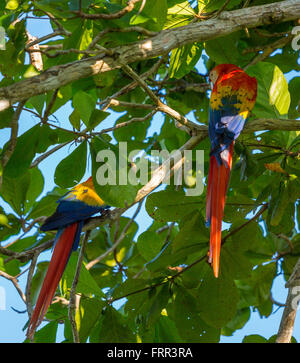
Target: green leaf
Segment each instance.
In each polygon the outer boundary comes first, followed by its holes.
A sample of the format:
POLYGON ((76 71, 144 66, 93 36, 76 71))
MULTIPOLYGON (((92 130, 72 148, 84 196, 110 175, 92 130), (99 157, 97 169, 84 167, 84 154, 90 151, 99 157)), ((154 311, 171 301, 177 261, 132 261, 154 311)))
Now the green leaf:
POLYGON ((151 304, 149 308, 149 311, 147 315, 147 320, 146 324, 147 328, 149 328, 157 322, 157 320, 161 318, 161 314, 163 309, 165 309, 166 306, 170 297, 170 293, 169 288, 167 284, 166 284, 156 289, 158 290, 151 300, 151 304))
MULTIPOLYGON (((177 328, 175 324, 168 316, 164 316, 162 315, 159 320, 155 326, 155 335, 157 338, 157 342, 160 343, 182 343, 182 338, 179 334, 180 329, 177 328)), ((151 343, 154 341, 150 341, 151 343)))
POLYGON ((75 318, 79 335, 79 339, 81 343, 86 342, 93 328, 99 319, 104 305, 104 302, 98 299, 92 298, 94 299, 86 298, 81 298, 79 308, 77 309, 75 318))
POLYGON ((86 20, 84 25, 85 25, 81 34, 81 36, 80 43, 78 48, 79 50, 83 50, 87 49, 89 45, 93 39, 93 22, 90 20, 86 20))
POLYGON ((146 209, 149 215, 154 219, 161 222, 176 221, 180 219, 200 207, 200 203, 198 197, 185 196, 184 192, 180 191, 171 191, 167 190, 153 193, 147 198, 146 205, 146 209))
POLYGON ((18 7, 19 6, 19 2, 16 0, 8 0, 6 3, 6 9, 11 10, 16 10, 18 7))
POLYGON ((267 339, 259 335, 255 334, 251 335, 246 335, 243 340, 243 343, 267 343, 267 339))
MULTIPOLYGON (((51 108, 50 113, 51 115, 55 112, 68 101, 71 99, 72 95, 72 88, 70 84, 67 85, 62 87, 57 91, 57 94, 54 103, 51 108)), ((53 93, 55 92, 47 92, 46 99, 46 107, 48 106, 50 102, 53 102, 53 93)))
POLYGON ((119 207, 123 207, 127 204, 130 205, 134 200, 140 185, 133 185, 128 182, 129 164, 127 157, 127 152, 121 147, 118 148, 103 139, 98 138, 94 138, 90 144, 90 148, 92 159, 92 174, 96 191, 108 205, 119 207))
MULTIPOLYGON (((104 296, 104 294, 95 281, 90 272, 86 269, 84 264, 81 269, 79 280, 76 288, 76 292, 89 296, 91 294, 100 298, 104 296)), ((61 281, 63 291, 67 292, 71 287, 74 277, 77 264, 78 256, 78 252, 73 252, 69 260, 61 281)))
POLYGON ((3 214, 0 214, 0 225, 5 226, 9 228, 11 228, 10 224, 9 226, 9 221, 7 216, 3 214))
POLYGON ((31 108, 35 108, 39 115, 42 115, 42 112, 44 107, 45 99, 45 95, 43 94, 39 95, 37 95, 32 97, 27 101, 25 106, 31 108))
POLYGON ((211 60, 218 64, 226 63, 235 64, 241 66, 245 65, 251 60, 252 55, 242 55, 241 50, 241 38, 242 32, 236 32, 229 35, 221 37, 205 42, 205 50, 211 60))
POLYGON ((41 199, 41 200, 34 203, 30 212, 28 216, 29 220, 31 218, 35 219, 41 216, 48 216, 52 214, 55 210, 57 206, 57 200, 67 191, 60 189, 56 188, 51 192, 47 193, 47 195, 41 199))
POLYGON ((227 274, 223 273, 217 278, 214 277, 211 269, 206 275, 198 290, 196 295, 198 300, 200 316, 206 323, 213 327, 220 328, 224 326, 235 316, 239 299, 239 294, 236 286, 232 278, 227 274), (230 299, 227 297, 230 296, 230 299))
POLYGON ((107 118, 110 114, 109 112, 105 112, 101 110, 98 109, 94 109, 90 117, 88 125, 87 125, 89 130, 91 130, 93 129, 100 124, 103 120, 107 118))
POLYGON ((241 329, 242 329, 249 320, 251 315, 251 312, 249 307, 245 307, 247 308, 240 309, 238 310, 236 315, 235 316, 226 326, 227 327, 222 328, 222 335, 224 335, 231 336, 236 330, 241 329))
POLYGON ((72 125, 75 129, 80 130, 80 115, 78 110, 76 109, 74 109, 72 113, 69 116, 69 120, 72 125))
POLYGON ((33 159, 36 152, 37 147, 39 143, 42 129, 40 125, 36 125, 20 136, 18 137, 15 149, 11 157, 6 165, 4 169, 4 175, 9 178, 17 178, 24 174, 31 163, 33 159), (23 151, 26 150, 26 152, 23 151))
POLYGON ((108 306, 105 311, 101 326, 97 330, 97 331, 93 333, 93 342, 104 343, 128 343, 132 342, 133 343, 137 341, 134 334, 129 328, 126 324, 125 318, 117 311, 113 307, 108 306))
POLYGON ((276 226, 279 224, 283 217, 286 212, 286 208, 289 202, 289 195, 287 185, 289 184, 286 182, 284 182, 280 184, 279 192, 276 196, 275 204, 273 209, 272 210, 272 214, 270 219, 270 223, 272 226, 276 226))
POLYGON ((88 93, 80 90, 74 95, 73 100, 73 107, 79 112, 81 120, 88 126, 89 124, 89 120, 96 105, 96 99, 95 99, 88 93))
POLYGON ((295 77, 290 81, 288 85, 291 97, 291 103, 289 111, 289 118, 294 119, 300 117, 300 77, 295 77))
POLYGON ((258 266, 257 268, 253 270, 251 276, 244 282, 249 285, 248 290, 249 290, 251 298, 251 305, 254 305, 257 309, 261 316, 267 316, 271 314, 272 310, 272 303, 270 300, 270 293, 273 282, 273 280, 276 275, 276 263, 270 263, 258 266))
POLYGON ((54 179, 56 184, 63 188, 67 188, 73 186, 81 180, 84 175, 86 169, 87 147, 87 142, 83 141, 75 150, 58 164, 56 168, 55 173, 54 179))
POLYGON ((268 62, 274 63, 276 65, 281 69, 283 73, 288 73, 292 69, 296 71, 300 71, 300 65, 298 64, 299 52, 292 49, 292 48, 291 44, 288 44, 282 48, 282 52, 268 58, 268 62))
MULTIPOLYGON (((17 235, 19 232, 21 228, 21 226, 19 220, 15 215, 11 213, 9 214, 5 213, 5 217, 8 219, 8 223, 9 227, 5 225, 0 225, 0 238, 3 242, 11 236, 13 235, 17 235)), ((0 210, 0 211, 2 215, 4 215, 4 211, 1 207, 0 210)))
POLYGON ((270 104, 275 106, 280 114, 280 115, 284 115, 288 113, 289 108, 290 104, 290 95, 288 89, 288 84, 281 70, 276 66, 274 68, 273 74, 273 78, 269 92, 269 98, 270 104))
POLYGON ((190 343, 201 342, 219 342, 220 330, 207 324, 201 317, 198 312, 201 307, 194 295, 191 292, 195 290, 188 290, 181 287, 176 288, 176 298, 174 302, 167 307, 168 316, 174 321, 181 337, 181 341, 190 343))
POLYGON ((187 250, 191 247, 199 247, 200 244, 205 244, 205 246, 208 246, 209 236, 209 229, 205 227, 205 222, 200 212, 195 212, 195 211, 185 217, 183 221, 182 225, 180 225, 180 231, 176 236, 172 244, 172 248, 175 253, 182 250, 187 250))
POLYGON ((164 241, 159 238, 151 231, 146 231, 141 234, 140 235, 137 242, 137 247, 140 253, 145 259, 147 261, 149 261, 156 257, 159 253, 160 252, 163 245, 164 241))
POLYGON ((193 20, 195 13, 189 2, 190 1, 184 0, 185 1, 172 0, 168 0, 168 5, 167 20, 165 24, 164 29, 168 29, 186 25, 193 20))
POLYGON ((45 326, 40 329, 35 333, 34 340, 35 343, 55 343, 56 339, 57 330, 58 326, 58 321, 52 321, 45 326))
MULTIPOLYGON (((218 10, 224 5, 224 1, 222 0, 198 0, 198 6, 200 15, 201 13, 205 13, 210 12, 217 10, 218 10)), ((227 10, 234 7, 240 3, 240 0, 232 0, 228 3, 230 4, 227 4, 226 9, 227 10)))
POLYGON ((43 175, 40 170, 36 167, 29 170, 30 178, 30 182, 29 187, 26 194, 25 211, 26 214, 30 209, 36 200, 42 192, 44 187, 44 179, 43 175))
POLYGON ((39 293, 43 283, 44 279, 45 278, 49 263, 47 262, 41 262, 37 264, 37 270, 34 276, 33 276, 31 288, 31 300, 33 304, 35 304, 38 298, 39 293))
POLYGON ((133 15, 130 21, 130 25, 136 25, 144 23, 149 23, 148 26, 151 30, 158 31, 162 30, 166 20, 167 12, 167 0, 153 0, 150 2, 146 2, 144 7, 142 11, 139 15, 133 15))
POLYGON ((0 112, 0 129, 8 127, 10 127, 10 125, 12 118, 14 114, 13 108, 11 107, 10 107, 5 110, 0 112))
POLYGON ((203 47, 201 43, 195 43, 193 44, 189 44, 172 50, 171 52, 169 70, 169 74, 170 78, 175 78, 179 79, 183 77, 193 69, 201 56, 202 51, 203 47))
POLYGON ((253 113, 257 117, 268 117, 283 118, 288 112, 290 104, 290 95, 287 82, 282 72, 276 65, 265 62, 261 62, 253 66, 250 66, 247 70, 248 74, 255 77, 258 83, 258 91, 257 98, 253 113))
POLYGON ((30 183, 30 174, 31 173, 27 172, 18 178, 10 178, 5 175, 4 174, 3 179, 1 193, 2 198, 11 206, 18 215, 22 215, 24 211, 24 207, 26 200, 26 196, 30 183))

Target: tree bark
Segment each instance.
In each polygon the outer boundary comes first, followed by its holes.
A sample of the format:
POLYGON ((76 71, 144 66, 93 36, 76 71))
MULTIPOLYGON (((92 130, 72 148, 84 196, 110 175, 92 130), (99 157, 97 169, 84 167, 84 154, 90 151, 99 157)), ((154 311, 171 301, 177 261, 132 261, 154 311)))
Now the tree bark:
POLYGON ((296 315, 298 309, 300 298, 300 258, 296 264, 292 273, 287 283, 286 282, 286 287, 289 288, 285 306, 282 317, 279 329, 276 340, 276 343, 290 343, 292 337, 296 315))
POLYGON ((17 102, 22 101, 36 95, 59 88, 76 80, 112 70, 120 67, 120 63, 126 64, 147 59, 165 54, 173 49, 189 43, 205 41, 226 35, 245 28, 250 28, 273 23, 279 23, 300 18, 300 0, 288 0, 270 4, 245 8, 233 11, 224 11, 217 17, 168 30, 163 30, 156 36, 134 43, 114 48, 109 50, 112 55, 102 52, 93 57, 57 66, 52 67, 37 76, 21 81, 6 87, 0 88, 0 111, 5 109, 17 102))

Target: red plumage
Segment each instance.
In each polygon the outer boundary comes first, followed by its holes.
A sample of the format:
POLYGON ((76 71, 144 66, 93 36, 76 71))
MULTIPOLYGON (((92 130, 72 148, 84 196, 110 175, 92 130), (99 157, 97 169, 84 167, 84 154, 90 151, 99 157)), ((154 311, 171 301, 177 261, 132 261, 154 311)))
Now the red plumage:
POLYGON ((54 243, 54 250, 36 305, 28 326, 27 335, 31 340, 33 337, 37 326, 41 323, 54 296, 58 285, 66 266, 72 250, 76 250, 79 244, 81 232, 84 222, 96 213, 102 213, 105 209, 109 208, 95 191, 92 178, 89 178, 88 180, 76 186, 69 192, 59 199, 59 204, 54 214, 48 217, 39 229, 44 232, 53 230, 57 231, 54 243))
POLYGON ((219 263, 221 244, 221 239, 222 221, 224 212, 226 195, 229 183, 232 161, 234 140, 238 137, 244 126, 249 114, 255 103, 257 91, 257 82, 255 78, 249 76, 240 68, 231 64, 222 64, 215 67, 210 74, 210 79, 214 84, 210 99, 209 130, 209 135, 211 143, 210 162, 207 189, 206 220, 206 224, 211 226, 209 256, 209 261, 213 266, 213 271, 216 278, 219 274, 219 263))
POLYGON ((74 223, 63 230, 57 241, 54 249, 52 258, 49 264, 48 268, 40 293, 32 316, 28 326, 27 336, 31 339, 32 338, 37 326, 41 323, 55 294, 56 290, 65 268, 72 250, 73 244, 75 237, 78 225, 78 223, 74 223))

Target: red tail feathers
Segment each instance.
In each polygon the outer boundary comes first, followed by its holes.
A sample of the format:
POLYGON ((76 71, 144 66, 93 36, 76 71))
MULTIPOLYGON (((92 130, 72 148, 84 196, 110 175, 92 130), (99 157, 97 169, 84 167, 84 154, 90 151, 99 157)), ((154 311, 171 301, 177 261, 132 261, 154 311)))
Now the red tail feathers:
POLYGON ((32 338, 37 327, 42 321, 53 298, 58 285, 70 255, 76 233, 78 224, 76 223, 65 228, 59 236, 54 249, 51 261, 50 262, 48 268, 40 293, 32 316, 28 326, 27 334, 28 338, 32 338))
POLYGON ((229 183, 230 173, 232 162, 233 144, 231 144, 229 148, 228 157, 226 161, 226 164, 218 165, 216 158, 212 155, 210 158, 210 163, 208 179, 206 214, 206 222, 211 225, 209 257, 209 263, 212 263, 215 277, 218 277, 219 273, 219 263, 221 244, 221 236, 222 222, 224 211, 227 188, 229 183))

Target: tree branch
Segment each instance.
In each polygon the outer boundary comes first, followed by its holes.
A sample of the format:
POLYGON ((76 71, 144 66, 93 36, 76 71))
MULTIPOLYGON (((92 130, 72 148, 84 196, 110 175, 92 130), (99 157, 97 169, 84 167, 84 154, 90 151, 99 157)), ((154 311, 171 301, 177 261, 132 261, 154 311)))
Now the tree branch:
POLYGON ((225 11, 220 14, 217 22, 214 18, 180 27, 174 29, 164 30, 154 37, 134 43, 110 49, 114 56, 109 56, 104 51, 94 57, 52 67, 37 76, 21 81, 9 86, 0 89, 0 110, 4 110, 16 102, 21 101, 33 96, 59 88, 76 80, 112 70, 120 67, 120 63, 127 64, 159 56, 168 52, 173 49, 196 41, 201 42, 227 35, 244 28, 252 28, 263 25, 288 21, 296 19, 300 17, 300 0, 288 0, 269 4, 250 7, 232 11, 225 11))
POLYGON ((120 235, 116 240, 112 247, 110 248, 105 252, 101 255, 95 259, 91 261, 86 265, 86 269, 88 269, 88 270, 98 263, 106 257, 112 252, 115 251, 118 246, 123 240, 124 239, 129 228, 133 222, 140 210, 142 205, 142 201, 140 201, 138 206, 133 216, 127 224, 122 231, 120 235))
POLYGON ((290 277, 287 283, 286 282, 286 287, 289 288, 284 310, 280 324, 279 329, 276 340, 276 343, 290 343, 292 337, 296 315, 299 303, 299 295, 300 291, 299 287, 300 279, 300 258, 296 264, 290 277))
POLYGON ((75 343, 80 343, 78 331, 77 326, 75 319, 76 301, 76 289, 79 279, 81 269, 84 256, 85 248, 87 244, 90 233, 88 230, 85 234, 81 247, 77 263, 77 265, 74 278, 72 284, 70 292, 69 304, 68 309, 68 316, 70 321, 73 337, 74 344, 75 343))

